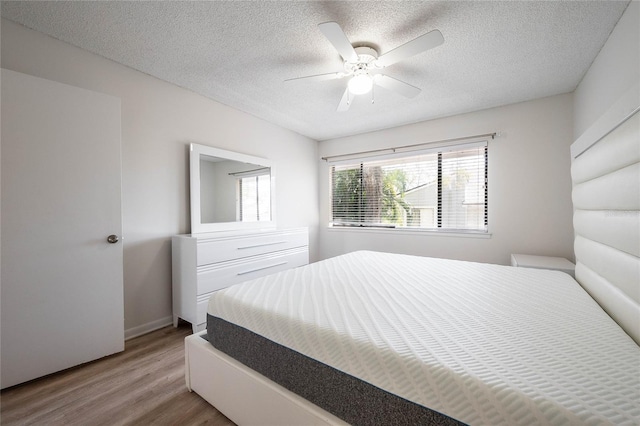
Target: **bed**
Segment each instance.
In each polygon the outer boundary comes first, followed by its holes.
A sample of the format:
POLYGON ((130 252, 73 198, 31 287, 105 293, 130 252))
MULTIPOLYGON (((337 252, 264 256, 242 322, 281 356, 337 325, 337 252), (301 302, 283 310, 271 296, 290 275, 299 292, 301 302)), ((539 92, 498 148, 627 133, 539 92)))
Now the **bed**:
POLYGON ((356 252, 237 285, 216 293, 209 302, 206 332, 186 338, 186 384, 238 424, 640 424, 640 199, 640 117, 637 102, 639 90, 636 86, 572 146, 572 165, 576 266, 576 280, 563 272, 528 269, 377 252, 356 252))

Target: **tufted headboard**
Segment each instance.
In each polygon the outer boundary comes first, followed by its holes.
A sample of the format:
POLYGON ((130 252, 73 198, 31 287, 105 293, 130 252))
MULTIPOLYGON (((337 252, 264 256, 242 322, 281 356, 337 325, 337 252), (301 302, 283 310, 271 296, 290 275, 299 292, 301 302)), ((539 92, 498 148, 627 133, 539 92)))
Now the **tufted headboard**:
POLYGON ((571 146, 574 217, 576 268, 575 273, 576 279, 583 287, 636 342, 640 345, 640 115, 639 110, 640 90, 637 84, 623 97, 571 146))

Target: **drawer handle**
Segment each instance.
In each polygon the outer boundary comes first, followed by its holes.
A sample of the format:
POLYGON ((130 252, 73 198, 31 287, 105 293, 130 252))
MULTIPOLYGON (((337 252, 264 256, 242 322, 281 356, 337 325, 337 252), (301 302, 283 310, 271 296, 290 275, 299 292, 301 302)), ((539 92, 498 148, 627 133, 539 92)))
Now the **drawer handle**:
POLYGON ((248 274, 254 272, 271 268, 278 266, 284 265, 284 264, 288 263, 288 261, 284 261, 279 263, 263 267, 237 273, 238 276, 248 274))
POLYGON ((266 246, 280 244, 288 242, 286 240, 280 241, 265 243, 247 246, 236 248, 239 250, 253 248, 266 246))

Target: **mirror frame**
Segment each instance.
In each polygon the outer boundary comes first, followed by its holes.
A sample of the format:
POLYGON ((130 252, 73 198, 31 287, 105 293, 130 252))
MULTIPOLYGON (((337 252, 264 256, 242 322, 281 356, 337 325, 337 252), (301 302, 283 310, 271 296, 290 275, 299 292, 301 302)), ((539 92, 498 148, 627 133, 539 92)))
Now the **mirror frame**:
POLYGON ((275 203, 275 174, 273 162, 267 159, 225 150, 203 145, 192 143, 190 146, 190 195, 191 217, 191 233, 195 234, 224 231, 239 230, 247 230, 263 228, 276 228, 275 203), (244 163, 249 163, 270 168, 270 175, 271 191, 270 195, 271 221, 245 222, 241 222, 237 221, 233 222, 203 223, 201 220, 201 203, 200 196, 201 192, 200 171, 200 160, 201 156, 216 157, 244 163))

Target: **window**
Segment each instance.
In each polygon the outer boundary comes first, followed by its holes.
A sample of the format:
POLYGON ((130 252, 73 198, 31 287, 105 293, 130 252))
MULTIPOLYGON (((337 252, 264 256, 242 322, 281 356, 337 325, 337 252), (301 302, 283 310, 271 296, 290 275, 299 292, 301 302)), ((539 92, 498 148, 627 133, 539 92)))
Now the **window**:
POLYGON ((238 186, 237 220, 244 222, 271 221, 270 194, 271 183, 269 171, 265 174, 261 174, 245 177, 241 177, 237 178, 238 186))
POLYGON ((336 226, 379 227, 457 231, 474 231, 486 232, 488 224, 487 210, 488 202, 488 154, 486 141, 472 144, 451 146, 443 148, 392 154, 384 157, 355 159, 333 163, 331 170, 331 225, 336 226))

